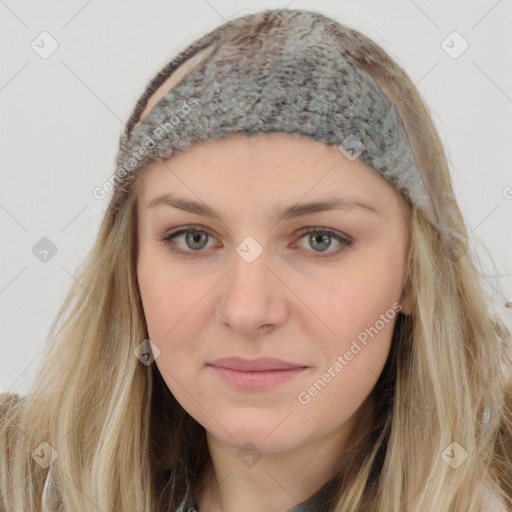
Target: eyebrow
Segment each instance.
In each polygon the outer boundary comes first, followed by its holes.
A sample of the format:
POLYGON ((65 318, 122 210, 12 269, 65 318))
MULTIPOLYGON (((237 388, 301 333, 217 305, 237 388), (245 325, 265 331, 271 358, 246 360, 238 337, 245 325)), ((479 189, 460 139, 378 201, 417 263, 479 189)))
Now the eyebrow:
MULTIPOLYGON (((331 196, 321 200, 299 203, 284 208, 282 207, 275 208, 271 213, 270 217, 277 222, 283 220, 289 220, 301 216, 314 213, 336 209, 354 210, 358 210, 376 215, 380 215, 381 212, 372 205, 364 202, 356 198, 344 198, 331 196)), ((180 209, 187 212, 221 220, 221 215, 205 204, 173 194, 164 194, 153 199, 145 207, 152 208, 158 205, 164 205, 180 209)))

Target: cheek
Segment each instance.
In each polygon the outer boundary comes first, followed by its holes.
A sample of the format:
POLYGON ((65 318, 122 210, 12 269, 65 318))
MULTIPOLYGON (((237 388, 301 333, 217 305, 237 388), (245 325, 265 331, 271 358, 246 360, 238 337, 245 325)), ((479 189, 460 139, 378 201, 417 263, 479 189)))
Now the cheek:
POLYGON ((357 279, 357 274, 350 278, 344 281, 345 286, 329 292, 333 301, 329 304, 325 303, 327 313, 322 318, 337 335, 317 336, 315 346, 317 351, 319 364, 315 373, 302 387, 296 397, 296 401, 303 414, 304 428, 315 429, 315 417, 323 416, 323 430, 328 431, 348 420, 357 410, 372 391, 387 360, 391 346, 394 327, 401 307, 394 299, 394 294, 378 292, 371 286, 361 286, 361 281, 357 279))
POLYGON ((374 258, 371 264, 352 266, 339 272, 336 280, 321 284, 315 288, 309 287, 307 296, 305 289, 298 291, 308 298, 307 304, 319 316, 307 315, 308 320, 303 320, 302 328, 313 334, 318 355, 318 372, 303 389, 303 400, 298 399, 299 403, 306 405, 308 410, 328 408, 331 400, 342 408, 332 414, 334 422, 356 410, 373 388, 384 366, 390 350, 394 326, 401 308, 398 302, 402 285, 402 271, 399 261, 384 257, 380 261, 374 258))
POLYGON ((167 329, 169 329, 169 321, 168 312, 172 310, 174 294, 170 293, 163 275, 159 271, 157 266, 146 264, 144 258, 140 258, 137 268, 138 280, 139 288, 150 339, 158 344, 167 329))
POLYGON ((364 343, 365 333, 374 327, 379 331, 379 338, 389 338, 392 333, 392 321, 401 307, 398 303, 400 298, 403 281, 402 269, 391 258, 378 261, 374 260, 368 265, 354 265, 338 271, 335 279, 318 280, 315 287, 313 281, 303 286, 295 284, 295 290, 300 297, 305 297, 304 303, 313 314, 304 314, 301 320, 303 329, 320 334, 317 339, 324 340, 324 351, 332 357, 333 346, 337 350, 348 349, 352 340, 359 336, 364 343))
POLYGON ((172 393, 178 398, 182 387, 191 388, 200 363, 201 353, 200 334, 204 327, 203 320, 207 322, 208 314, 204 309, 206 302, 201 300, 212 285, 206 280, 201 280, 201 284, 195 282, 193 278, 184 280, 166 261, 159 261, 149 252, 140 251, 137 267, 138 283, 150 340, 159 348, 160 354, 154 361, 172 393))
MULTIPOLYGON (((318 418, 322 418, 321 430, 325 433, 333 430, 351 419, 356 419, 355 414, 370 394, 376 383, 384 365, 390 348, 390 341, 381 339, 375 345, 358 348, 359 352, 352 356, 350 362, 345 355, 345 351, 338 350, 336 358, 299 391, 296 398, 297 410, 301 419, 301 428, 312 431, 318 429, 318 418)), ((357 424, 352 426, 357 429, 357 424)))
POLYGON ((140 293, 150 338, 160 345, 171 338, 171 333, 174 334, 175 326, 180 324, 194 304, 198 302, 198 288, 192 280, 188 282, 178 275, 170 265, 164 261, 160 261, 147 251, 139 254, 137 266, 137 275, 140 293))
POLYGON ((331 283, 316 294, 311 297, 317 310, 324 312, 322 318, 337 335, 323 336, 317 346, 323 357, 318 372, 304 388, 297 398, 305 413, 305 421, 314 416, 313 412, 332 409, 331 414, 325 416, 326 428, 332 427, 350 417, 364 401, 375 385, 388 357, 392 341, 393 331, 401 306, 398 302, 400 297, 403 280, 403 262, 390 252, 380 251, 379 257, 374 257, 370 263, 351 266, 346 272, 340 272, 336 283, 331 283))

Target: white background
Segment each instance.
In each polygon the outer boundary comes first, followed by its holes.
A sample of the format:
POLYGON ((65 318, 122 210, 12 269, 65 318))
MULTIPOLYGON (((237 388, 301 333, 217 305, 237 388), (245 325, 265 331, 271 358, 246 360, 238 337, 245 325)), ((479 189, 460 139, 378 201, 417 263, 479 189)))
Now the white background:
POLYGON ((2 50, 0 83, 1 133, 0 225, 2 232, 0 275, 0 392, 12 388, 25 394, 52 321, 77 268, 89 250, 95 238, 107 202, 94 199, 92 189, 101 184, 115 171, 114 160, 119 136, 135 102, 151 77, 181 49, 228 19, 274 6, 317 10, 370 36, 403 66, 426 99, 447 150, 455 191, 474 243, 474 249, 483 260, 483 278, 500 302, 512 299, 512 194, 512 122, 512 0, 449 1, 408 0, 280 1, 189 0, 185 2, 164 1, 76 0, 64 2, 0 0, 0 42, 2 50), (455 60, 446 53, 440 44, 455 30, 470 44, 467 50, 455 60), (44 264, 31 251, 40 238, 47 237, 57 246, 57 253, 44 264), (32 42, 42 46, 40 33, 46 31, 59 43, 56 51, 44 60, 31 47, 32 42))

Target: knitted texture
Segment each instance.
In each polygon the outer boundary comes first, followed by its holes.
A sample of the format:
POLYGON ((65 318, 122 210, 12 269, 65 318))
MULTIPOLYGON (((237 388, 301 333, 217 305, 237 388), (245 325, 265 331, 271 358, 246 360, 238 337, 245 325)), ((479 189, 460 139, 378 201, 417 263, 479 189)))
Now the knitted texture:
POLYGON ((206 61, 199 65, 161 99, 130 136, 126 135, 121 141, 116 172, 122 181, 128 181, 151 162, 165 159, 198 143, 238 133, 252 135, 262 132, 284 132, 296 134, 337 146, 350 161, 359 157, 407 197, 418 209, 429 209, 429 199, 417 167, 404 127, 395 109, 372 77, 358 67, 344 51, 329 25, 321 22, 328 19, 316 13, 296 10, 280 10, 280 16, 294 17, 287 30, 275 25, 267 30, 264 37, 249 37, 234 48, 228 44, 222 45, 206 61))

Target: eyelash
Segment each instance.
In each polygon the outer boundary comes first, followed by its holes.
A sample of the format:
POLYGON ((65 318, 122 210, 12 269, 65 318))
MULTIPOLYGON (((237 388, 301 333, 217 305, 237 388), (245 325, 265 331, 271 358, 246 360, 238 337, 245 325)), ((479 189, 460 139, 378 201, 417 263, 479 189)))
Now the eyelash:
MULTIPOLYGON (((318 259, 326 259, 335 257, 346 248, 350 246, 353 242, 352 240, 334 231, 324 228, 316 227, 299 229, 300 236, 299 240, 311 233, 329 234, 343 245, 331 252, 326 256, 321 253, 317 253, 311 258, 318 259)), ((164 237, 160 239, 171 251, 188 258, 195 257, 194 253, 202 252, 201 250, 195 251, 185 251, 178 249, 172 239, 180 235, 195 231, 208 234, 210 237, 215 238, 208 230, 196 225, 188 225, 188 226, 166 233, 164 237)))

